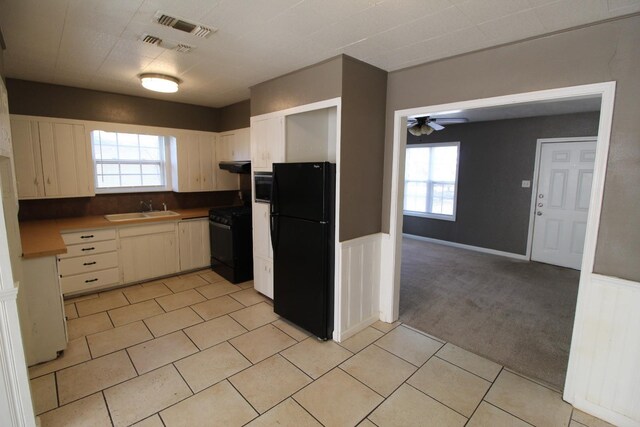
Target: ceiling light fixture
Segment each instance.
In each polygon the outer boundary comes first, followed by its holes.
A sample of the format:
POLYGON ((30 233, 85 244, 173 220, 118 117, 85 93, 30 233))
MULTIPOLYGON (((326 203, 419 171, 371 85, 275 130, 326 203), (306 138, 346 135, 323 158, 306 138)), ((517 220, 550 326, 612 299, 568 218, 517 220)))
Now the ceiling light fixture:
POLYGON ((174 93, 178 91, 180 80, 174 77, 166 75, 154 73, 145 73, 139 75, 140 80, 143 87, 149 90, 165 93, 174 93))

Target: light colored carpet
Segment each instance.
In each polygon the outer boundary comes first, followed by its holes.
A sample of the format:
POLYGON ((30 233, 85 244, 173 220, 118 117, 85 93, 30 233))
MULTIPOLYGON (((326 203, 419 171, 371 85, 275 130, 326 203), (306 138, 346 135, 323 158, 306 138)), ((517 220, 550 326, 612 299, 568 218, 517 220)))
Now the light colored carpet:
POLYGON ((566 373, 579 279, 579 271, 533 262, 528 262, 430 243, 404 237, 403 243, 400 304, 400 320, 409 325, 499 363, 516 371, 544 382, 557 389, 562 390, 566 373))

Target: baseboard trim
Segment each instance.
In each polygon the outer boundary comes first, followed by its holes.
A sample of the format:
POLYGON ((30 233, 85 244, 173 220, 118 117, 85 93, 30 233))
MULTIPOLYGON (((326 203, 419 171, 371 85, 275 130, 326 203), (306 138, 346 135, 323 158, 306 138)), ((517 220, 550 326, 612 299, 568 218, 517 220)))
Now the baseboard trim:
POLYGON ((338 335, 334 331, 334 338, 333 336, 334 341, 338 342, 342 342, 363 330, 374 323, 379 320, 379 316, 373 316, 369 318, 362 321, 348 329, 349 330, 344 331, 338 335))
POLYGON ((437 244, 480 252, 494 255, 501 256, 524 261, 529 261, 529 258, 525 255, 518 254, 480 247, 458 243, 411 234, 407 233, 403 233, 403 237, 424 241, 437 244))
POLYGON ((574 407, 588 414, 601 419, 616 426, 625 427, 636 427, 640 426, 640 422, 608 409, 588 401, 582 398, 576 398, 573 404, 574 407))

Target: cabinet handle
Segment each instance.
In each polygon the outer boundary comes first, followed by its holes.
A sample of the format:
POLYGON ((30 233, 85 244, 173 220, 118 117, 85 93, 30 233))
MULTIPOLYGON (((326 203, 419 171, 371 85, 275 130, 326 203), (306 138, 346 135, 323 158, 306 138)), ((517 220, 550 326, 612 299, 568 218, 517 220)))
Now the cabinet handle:
POLYGON ((48 176, 47 180, 47 184, 51 184, 50 179, 48 176))
POLYGON ((38 183, 38 179, 36 178, 34 178, 34 185, 36 185, 37 187, 38 183))
POLYGON ((85 280, 85 283, 89 283, 98 281, 98 278, 93 278, 95 279, 91 279, 85 280))
POLYGON ((93 238, 95 236, 93 235, 85 235, 81 236, 81 239, 93 238))
POLYGON ((88 251, 95 250, 95 247, 90 247, 88 248, 83 248, 80 250, 84 251, 88 251))
POLYGON ((94 265, 98 262, 93 261, 95 262, 88 262, 82 264, 85 266, 94 265))

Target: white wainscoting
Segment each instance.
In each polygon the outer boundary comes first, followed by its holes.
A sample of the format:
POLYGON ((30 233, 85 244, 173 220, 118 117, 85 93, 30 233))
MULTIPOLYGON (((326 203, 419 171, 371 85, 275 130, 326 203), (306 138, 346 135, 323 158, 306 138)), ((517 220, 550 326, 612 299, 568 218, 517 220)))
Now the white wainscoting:
POLYGON ((594 274, 583 274, 578 299, 575 327, 573 334, 566 388, 563 397, 577 408, 619 426, 640 426, 640 283, 594 274))
POLYGON ((336 268, 337 283, 335 297, 334 340, 340 342, 369 326, 380 318, 380 306, 379 302, 380 280, 381 233, 378 233, 339 243, 336 268))
POLYGON ((0 426, 35 426, 35 421, 29 386, 26 364, 22 344, 16 299, 17 293, 17 288, 0 290, 0 426))

